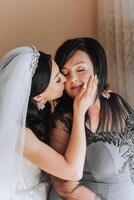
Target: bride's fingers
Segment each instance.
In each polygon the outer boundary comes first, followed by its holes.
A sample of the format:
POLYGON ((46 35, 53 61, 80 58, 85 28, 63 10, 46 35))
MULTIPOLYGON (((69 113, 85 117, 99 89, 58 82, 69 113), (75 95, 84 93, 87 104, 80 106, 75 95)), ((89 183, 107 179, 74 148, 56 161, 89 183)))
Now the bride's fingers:
POLYGON ((98 83, 98 79, 96 74, 95 77, 93 84, 93 88, 94 86, 95 88, 98 83))
POLYGON ((91 92, 90 90, 91 95, 98 93, 97 92, 98 79, 96 75, 95 76, 94 81, 92 85, 91 92))
POLYGON ((95 76, 91 76, 88 81, 87 86, 87 88, 84 94, 84 96, 86 96, 90 94, 92 89, 95 78, 95 76))
POLYGON ((89 79, 87 83, 84 83, 82 88, 81 89, 81 90, 77 96, 76 98, 82 98, 80 97, 84 96, 87 97, 85 96, 90 96, 94 95, 94 91, 96 91, 97 83, 97 76, 95 75, 96 76, 92 75, 89 79))
POLYGON ((97 93, 97 90, 98 86, 97 88, 98 82, 98 80, 96 75, 92 77, 89 83, 89 85, 84 95, 83 96, 87 98, 88 100, 89 98, 89 101, 92 105, 95 101, 97 93))
POLYGON ((87 88, 87 83, 84 83, 78 95, 77 94, 77 98, 81 98, 81 95, 82 97, 85 92, 87 88))

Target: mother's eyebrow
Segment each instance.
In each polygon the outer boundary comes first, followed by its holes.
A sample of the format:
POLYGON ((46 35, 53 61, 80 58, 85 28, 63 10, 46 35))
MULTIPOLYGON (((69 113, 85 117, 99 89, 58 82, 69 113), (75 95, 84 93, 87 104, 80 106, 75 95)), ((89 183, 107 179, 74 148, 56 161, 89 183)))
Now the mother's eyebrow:
POLYGON ((76 62, 73 66, 75 66, 81 64, 85 64, 85 65, 87 64, 83 61, 78 61, 80 62, 76 62))
MULTIPOLYGON (((74 66, 82 64, 86 65, 87 64, 83 61, 78 61, 80 62, 77 62, 71 66, 74 66)), ((67 70, 67 68, 65 67, 63 67, 62 70, 67 70)))

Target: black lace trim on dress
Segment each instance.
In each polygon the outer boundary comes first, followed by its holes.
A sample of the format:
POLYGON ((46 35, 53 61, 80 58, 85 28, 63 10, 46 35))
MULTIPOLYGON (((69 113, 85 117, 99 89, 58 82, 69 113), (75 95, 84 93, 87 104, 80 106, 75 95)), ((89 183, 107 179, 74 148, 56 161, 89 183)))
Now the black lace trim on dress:
POLYGON ((112 144, 118 147, 119 147, 119 152, 124 160, 124 165, 120 171, 122 174, 128 165, 129 168, 131 177, 133 184, 134 182, 134 113, 133 111, 126 119, 125 126, 124 130, 123 130, 119 132, 109 131, 98 133, 92 133, 86 126, 86 133, 87 141, 87 145, 91 145, 89 144, 100 142, 100 141, 104 143, 109 142, 107 143, 112 144), (125 151, 122 151, 123 147, 125 147, 125 151))

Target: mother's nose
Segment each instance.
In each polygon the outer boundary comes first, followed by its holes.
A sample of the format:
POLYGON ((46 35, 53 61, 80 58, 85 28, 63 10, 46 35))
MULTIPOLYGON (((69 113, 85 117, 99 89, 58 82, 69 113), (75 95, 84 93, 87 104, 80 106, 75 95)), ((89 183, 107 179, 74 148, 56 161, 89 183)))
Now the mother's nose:
POLYGON ((78 81, 78 77, 73 75, 71 77, 70 75, 70 80, 71 82, 75 82, 78 81))

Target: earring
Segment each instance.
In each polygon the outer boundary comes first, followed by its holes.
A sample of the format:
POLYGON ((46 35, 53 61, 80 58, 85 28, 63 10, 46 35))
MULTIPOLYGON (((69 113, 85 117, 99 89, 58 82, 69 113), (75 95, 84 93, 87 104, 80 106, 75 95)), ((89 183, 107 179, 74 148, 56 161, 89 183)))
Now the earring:
POLYGON ((42 100, 38 103, 39 110, 43 110, 45 107, 45 103, 48 102, 44 99, 42 100))

